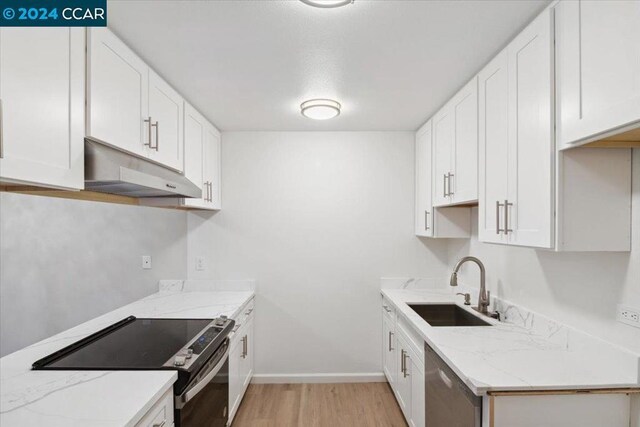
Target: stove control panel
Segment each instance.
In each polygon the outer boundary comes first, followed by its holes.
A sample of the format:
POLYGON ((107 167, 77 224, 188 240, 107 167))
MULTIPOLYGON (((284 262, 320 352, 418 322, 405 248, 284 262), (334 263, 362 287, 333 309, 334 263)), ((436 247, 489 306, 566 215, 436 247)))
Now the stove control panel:
POLYGON ((169 360, 163 366, 183 369, 188 370, 197 361, 199 356, 213 343, 233 320, 228 319, 227 316, 221 316, 212 321, 200 334, 181 349, 169 360))

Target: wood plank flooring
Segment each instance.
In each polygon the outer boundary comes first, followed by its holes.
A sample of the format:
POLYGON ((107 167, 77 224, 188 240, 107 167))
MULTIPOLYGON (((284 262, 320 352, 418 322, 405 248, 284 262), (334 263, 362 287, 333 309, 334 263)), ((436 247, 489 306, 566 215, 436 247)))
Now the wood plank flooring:
POLYGON ((390 387, 387 383, 348 383, 344 384, 250 384, 231 427, 286 427, 328 427, 381 426, 406 427, 407 425, 390 387))

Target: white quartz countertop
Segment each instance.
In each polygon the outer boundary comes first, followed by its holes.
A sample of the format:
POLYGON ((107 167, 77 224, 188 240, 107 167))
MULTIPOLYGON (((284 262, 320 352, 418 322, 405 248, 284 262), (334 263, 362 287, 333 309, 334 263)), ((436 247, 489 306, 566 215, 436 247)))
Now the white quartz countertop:
POLYGON ((240 308, 254 295, 254 291, 209 291, 197 292, 161 291, 37 343, 0 359, 0 423, 1 427, 25 426, 134 426, 152 406, 159 397, 171 387, 177 378, 176 372, 170 371, 32 371, 30 366, 33 362, 85 337, 130 315, 143 318, 213 318, 220 315, 235 316, 240 308))
POLYGON ((527 327, 482 317, 494 326, 482 327, 432 327, 407 305, 411 303, 454 303, 472 312, 471 307, 462 305, 462 297, 453 295, 450 291, 425 289, 406 290, 394 289, 383 289, 382 293, 395 308, 400 318, 405 318, 408 322, 477 396, 490 391, 602 389, 639 387, 639 359, 637 355, 605 342, 565 327, 527 327))

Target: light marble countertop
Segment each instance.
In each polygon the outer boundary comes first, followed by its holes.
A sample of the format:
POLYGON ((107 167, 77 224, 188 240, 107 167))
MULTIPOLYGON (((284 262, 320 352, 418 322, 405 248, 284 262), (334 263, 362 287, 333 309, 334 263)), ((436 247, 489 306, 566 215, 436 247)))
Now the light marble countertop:
POLYGON ((33 362, 83 338, 130 315, 142 318, 214 318, 220 315, 235 316, 239 310, 254 294, 253 290, 237 291, 197 291, 163 290, 11 354, 0 359, 0 423, 1 427, 20 426, 134 426, 152 406, 173 384, 177 378, 176 372, 170 371, 32 371, 30 366, 33 362))
MULTIPOLYGON (((432 327, 407 305, 411 303, 454 303, 476 314, 470 307, 462 305, 462 297, 453 295, 450 290, 427 289, 382 289, 382 293, 397 310, 398 316, 405 319, 455 372, 477 396, 490 391, 602 389, 639 387, 639 357, 635 354, 578 331, 554 323, 542 318, 535 321, 532 313, 516 317, 529 319, 521 324, 499 321, 482 316, 494 326, 482 327, 432 327)), ((508 317, 518 308, 503 304, 500 310, 508 317)))

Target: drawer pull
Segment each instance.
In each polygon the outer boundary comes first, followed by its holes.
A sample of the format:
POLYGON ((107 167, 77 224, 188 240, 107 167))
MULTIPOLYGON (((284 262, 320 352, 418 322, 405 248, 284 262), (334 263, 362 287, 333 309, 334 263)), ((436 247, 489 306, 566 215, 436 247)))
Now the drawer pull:
POLYGON ((164 420, 160 423, 155 423, 151 426, 154 427, 164 427, 166 423, 166 419, 164 420))

